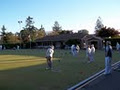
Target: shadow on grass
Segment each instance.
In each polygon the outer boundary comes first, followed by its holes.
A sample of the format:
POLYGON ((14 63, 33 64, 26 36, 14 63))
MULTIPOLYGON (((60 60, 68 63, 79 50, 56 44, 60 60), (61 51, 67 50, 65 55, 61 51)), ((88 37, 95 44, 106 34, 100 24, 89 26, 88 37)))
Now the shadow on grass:
POLYGON ((1 70, 0 71, 0 90, 54 90, 58 89, 60 90, 66 88, 66 86, 70 83, 67 83, 70 78, 70 77, 66 75, 70 74, 63 73, 64 70, 61 69, 61 64, 60 66, 61 61, 58 61, 57 58, 60 57, 61 57, 60 55, 56 55, 56 57, 53 63, 54 63, 54 68, 51 72, 51 70, 45 70, 46 66, 46 59, 44 58, 45 56, 45 50, 38 50, 32 49, 34 50, 5 50, 0 52, 0 55, 4 55, 3 56, 1 56, 7 60, 0 60, 0 65, 4 67, 9 67, 1 70), (13 55, 26 56, 25 58, 14 58, 14 56, 10 59, 10 57, 6 55, 13 55), (38 63, 42 61, 44 63, 38 63), (9 58, 9 60, 6 59, 7 58, 9 58), (33 56, 35 57, 30 57, 33 56), (38 59, 41 58, 43 59, 38 59), (28 64, 30 65, 27 65, 28 64))
MULTIPOLYGON (((55 57, 53 63, 54 66, 52 71, 50 70, 45 70, 46 66, 46 59, 44 58, 45 52, 45 50, 18 50, 20 51, 12 50, 6 50, 1 52, 0 53, 2 56, 3 54, 3 57, 7 58, 6 55, 16 55, 27 56, 27 58, 30 56, 30 58, 31 59, 25 59, 23 58, 21 59, 17 58, 13 58, 9 60, 4 60, 6 61, 1 60, 0 63, 1 67, 5 65, 6 68, 1 70, 0 73, 0 90, 61 90, 66 89, 75 83, 83 79, 84 75, 85 76, 87 75, 82 74, 79 68, 79 65, 80 61, 76 57, 72 57, 69 52, 70 51, 64 51, 64 54, 63 51, 58 51, 55 53, 55 57), (34 60, 34 57, 31 57, 32 56, 34 56, 38 58, 42 58, 43 59, 34 60), (42 63, 38 63, 42 61, 44 62, 42 63), (27 65, 28 64, 30 65, 27 65)), ((80 65, 80 66, 84 67, 84 65, 80 65)))
POLYGON ((42 64, 30 66, 23 66, 6 70, 1 70, 0 73, 0 90, 63 90, 68 88, 80 81, 84 79, 90 75, 90 72, 84 72, 84 68, 86 71, 88 68, 91 72, 91 70, 95 70, 93 68, 89 69, 90 65, 86 66, 88 64, 84 63, 80 64, 81 68, 79 67, 79 63, 76 63, 74 66, 73 64, 68 62, 68 63, 61 61, 62 62, 55 61, 53 62, 54 66, 52 71, 50 70, 46 70, 46 63, 42 64))
MULTIPOLYGON (((80 57, 72 57, 69 52, 70 51, 64 51, 64 53, 61 52, 63 51, 55 52, 55 58, 53 63, 54 67, 54 70, 45 70, 46 66, 46 59, 44 58, 45 54, 45 50, 18 50, 20 51, 14 50, 6 50, 0 52, 1 55, 18 55, 30 57, 29 59, 23 59, 25 58, 19 59, 18 58, 14 59, 14 58, 11 60, 10 61, 12 63, 7 63, 1 64, 1 62, 4 62, 3 60, 1 61, 0 60, 0 64, 1 66, 5 64, 6 67, 9 66, 14 68, 9 68, 1 70, 0 71, 0 90, 62 90, 66 89, 86 78, 98 71, 104 68, 104 53, 101 51, 97 53, 95 58, 96 60, 96 62, 89 64, 87 63, 83 60, 85 56, 84 57, 84 52, 82 53, 80 53, 80 57), (33 60, 35 58, 30 56, 34 56, 38 58, 42 58, 43 59, 33 60), (39 63, 42 61, 44 63, 39 63), (60 62, 59 60, 60 58, 60 62), (14 61, 16 62, 13 62, 14 61)), ((6 60, 6 62, 8 62, 9 60, 6 60)), ((116 58, 117 60, 117 57, 116 58)))
MULTIPOLYGON (((68 80, 70 80, 70 76, 67 76, 68 74, 65 75, 62 70, 57 72, 56 70, 60 70, 60 66, 59 68, 57 67, 53 67, 55 68, 51 71, 52 70, 47 70, 45 69, 46 65, 47 64, 41 64, 37 65, 25 67, 21 67, 7 70, 1 70, 0 73, 0 90, 61 90, 65 89, 68 84, 68 80)), ((58 64, 57 61, 54 61, 54 63, 58 64)))

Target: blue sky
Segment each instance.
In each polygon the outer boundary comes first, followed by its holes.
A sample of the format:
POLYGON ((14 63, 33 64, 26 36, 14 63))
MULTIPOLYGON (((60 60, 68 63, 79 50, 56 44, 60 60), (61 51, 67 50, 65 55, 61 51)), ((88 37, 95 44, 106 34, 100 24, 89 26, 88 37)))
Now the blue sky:
POLYGON ((35 22, 35 24, 34 25, 39 28, 40 28, 41 24, 43 25, 46 31, 52 31, 52 27, 55 21, 58 21, 59 23, 62 27, 62 29, 78 31, 77 30, 85 29, 89 30, 90 33, 94 33, 94 29, 96 21, 99 16, 102 18, 103 24, 109 27, 112 27, 116 29, 120 29, 120 0, 0 0, 0 27, 2 27, 2 25, 5 25, 7 29, 8 33, 10 31, 14 33, 20 31, 18 21, 20 20, 24 22, 20 25, 23 27, 25 26, 25 21, 28 16, 32 16, 35 22))

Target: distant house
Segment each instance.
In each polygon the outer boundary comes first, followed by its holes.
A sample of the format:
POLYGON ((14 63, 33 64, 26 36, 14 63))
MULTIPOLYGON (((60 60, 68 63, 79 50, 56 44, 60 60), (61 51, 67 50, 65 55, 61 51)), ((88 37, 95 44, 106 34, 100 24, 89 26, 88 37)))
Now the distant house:
POLYGON ((95 47, 99 49, 102 48, 102 39, 93 35, 88 35, 80 33, 74 33, 70 34, 65 34, 50 36, 46 36, 42 38, 36 40, 37 46, 37 47, 41 48, 45 47, 44 48, 50 45, 54 45, 56 49, 57 48, 61 48, 61 46, 66 46, 66 42, 69 40, 77 40, 79 43, 81 48, 84 48, 84 43, 89 44, 95 44, 95 47))

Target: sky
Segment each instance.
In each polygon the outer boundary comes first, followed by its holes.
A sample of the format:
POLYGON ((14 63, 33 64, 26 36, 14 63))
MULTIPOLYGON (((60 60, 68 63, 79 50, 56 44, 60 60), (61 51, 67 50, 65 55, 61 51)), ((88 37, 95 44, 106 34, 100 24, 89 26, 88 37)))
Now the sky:
POLYGON ((102 20, 102 22, 105 26, 110 27, 117 29, 120 29, 120 0, 0 0, 0 28, 1 26, 1 29, 4 24, 7 30, 7 32, 11 32, 16 33, 14 32, 19 32, 21 28, 25 26, 25 21, 28 16, 29 16, 33 17, 34 25, 35 27, 40 28, 42 24, 45 29, 45 31, 51 31, 55 21, 59 21, 58 22, 62 28, 62 29, 67 30, 73 30, 73 32, 77 32, 79 30, 83 29, 87 29, 91 35, 92 34, 93 34, 95 30, 94 29, 97 19, 100 16, 102 20), (22 21, 24 23, 19 24, 18 21, 22 21))

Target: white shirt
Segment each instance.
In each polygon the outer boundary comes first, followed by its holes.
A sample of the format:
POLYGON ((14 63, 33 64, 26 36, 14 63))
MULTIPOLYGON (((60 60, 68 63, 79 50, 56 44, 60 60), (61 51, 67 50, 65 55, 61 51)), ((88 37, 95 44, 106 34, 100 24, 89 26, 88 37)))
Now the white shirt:
POLYGON ((116 45, 116 49, 119 50, 120 46, 118 42, 116 45))
POLYGON ((48 56, 53 57, 54 50, 52 48, 48 48, 46 52, 46 56, 48 57, 50 57, 48 56))
POLYGON ((91 53, 91 50, 92 49, 88 48, 86 50, 86 54, 88 57, 91 53))
POLYGON ((95 47, 91 47, 91 52, 92 54, 95 53, 95 47))
POLYGON ((79 52, 80 48, 78 45, 76 46, 77 52, 79 52))
POLYGON ((72 51, 75 46, 73 45, 72 45, 71 48, 72 51))

